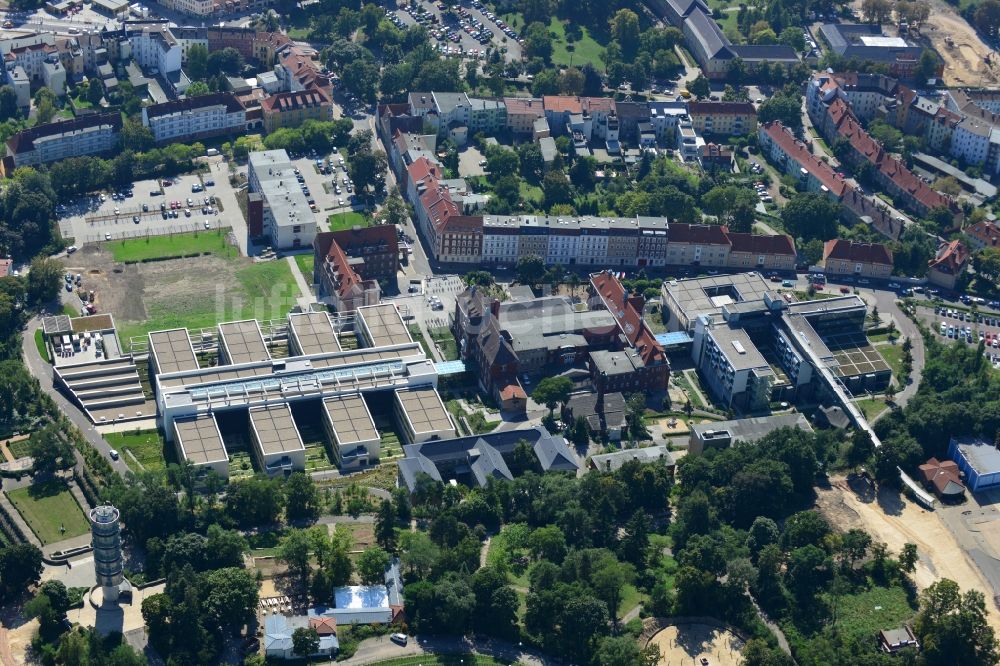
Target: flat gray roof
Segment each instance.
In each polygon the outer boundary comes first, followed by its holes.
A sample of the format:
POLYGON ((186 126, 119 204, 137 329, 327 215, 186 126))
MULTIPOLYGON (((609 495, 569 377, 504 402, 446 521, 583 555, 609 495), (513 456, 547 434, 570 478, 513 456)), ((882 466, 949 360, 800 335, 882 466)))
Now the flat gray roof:
POLYGON ((321 312, 307 312, 288 315, 289 333, 294 339, 302 354, 307 355, 318 354, 331 351, 342 351, 328 314, 321 312))
POLYGON ((454 437, 454 428, 449 415, 437 391, 433 388, 419 388, 421 389, 398 390, 394 393, 415 434, 442 431, 450 431, 454 437))
POLYGON ((270 355, 258 324, 255 319, 222 323, 218 325, 221 343, 224 347, 229 363, 238 364, 270 360, 270 355))
POLYGON ((700 315, 720 315, 723 307, 728 304, 759 300, 763 300, 764 296, 772 287, 758 272, 748 272, 731 275, 722 275, 667 282, 664 282, 663 290, 671 298, 685 318, 692 322, 700 315))
POLYGON ((691 429, 696 436, 701 437, 710 432, 726 431, 736 441, 756 441, 775 430, 786 427, 797 428, 811 433, 813 429, 804 415, 800 413, 793 414, 782 414, 726 421, 692 424, 691 429))
POLYGON ((955 438, 955 444, 976 471, 981 475, 995 473, 1000 471, 1000 451, 993 444, 981 439, 969 438, 955 438))
POLYGON ((366 405, 363 397, 359 394, 330 398, 324 401, 324 408, 337 440, 341 446, 380 439, 379 434, 366 405))
POLYGON ((199 364, 186 328, 177 328, 149 333, 150 349, 154 356, 160 374, 199 369, 199 364))
POLYGON ((629 461, 636 460, 642 463, 650 463, 662 460, 668 466, 674 465, 676 461, 673 455, 667 446, 653 446, 644 448, 623 450, 611 453, 592 456, 591 461, 594 467, 599 471, 615 471, 629 461))
POLYGON ((252 429, 264 455, 270 455, 295 451, 304 450, 304 445, 293 420, 290 408, 287 403, 256 408, 249 410, 252 429))
POLYGON ((369 334, 373 347, 379 347, 413 342, 406 327, 395 305, 387 303, 363 307, 356 309, 356 316, 360 316, 369 334))
POLYGON ((196 464, 204 464, 229 460, 217 423, 213 415, 194 417, 182 417, 174 420, 174 426, 177 438, 185 458, 196 464))
POLYGON ((766 360, 753 343, 746 331, 740 328, 732 328, 724 324, 710 328, 709 334, 736 371, 770 366, 766 360))

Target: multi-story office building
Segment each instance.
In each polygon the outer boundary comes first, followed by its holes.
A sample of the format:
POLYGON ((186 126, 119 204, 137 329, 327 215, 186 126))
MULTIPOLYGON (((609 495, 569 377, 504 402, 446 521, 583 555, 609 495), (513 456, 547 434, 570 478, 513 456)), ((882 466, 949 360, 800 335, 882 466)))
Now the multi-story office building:
POLYGON ((247 219, 252 236, 255 228, 260 230, 260 235, 269 237, 276 248, 295 248, 312 245, 317 230, 315 218, 294 174, 294 168, 285 149, 250 153, 248 176, 250 193, 259 195, 261 201, 260 220, 247 219))
POLYGON ((158 143, 170 142, 177 139, 192 140, 246 133, 246 111, 232 93, 213 93, 196 97, 176 100, 164 103, 142 107, 142 124, 150 129, 158 143))

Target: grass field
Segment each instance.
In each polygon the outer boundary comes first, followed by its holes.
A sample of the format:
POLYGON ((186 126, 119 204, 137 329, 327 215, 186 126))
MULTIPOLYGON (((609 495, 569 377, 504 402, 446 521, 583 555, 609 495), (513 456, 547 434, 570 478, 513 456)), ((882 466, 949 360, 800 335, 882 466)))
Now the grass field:
POLYGON ((881 629, 899 627, 914 616, 915 611, 911 606, 905 590, 900 587, 885 588, 881 587, 874 587, 858 594, 842 597, 837 602, 837 616, 836 627, 846 641, 869 640, 881 629))
POLYGON ((898 384, 901 386, 905 384, 905 379, 902 375, 902 345, 898 344, 894 345, 890 344, 882 344, 875 347, 892 370, 892 374, 898 384))
POLYGON ((40 357, 47 362, 50 362, 50 357, 44 339, 44 335, 42 329, 40 328, 34 332, 34 341, 40 357))
POLYGON ((156 294, 157 298, 148 298, 148 292, 143 294, 147 315, 143 321, 128 320, 115 314, 122 339, 127 340, 132 336, 140 336, 152 331, 181 327, 195 329, 215 327, 219 322, 247 319, 267 319, 283 317, 296 304, 299 290, 289 265, 285 260, 257 263, 247 263, 234 259, 226 268, 226 272, 213 278, 215 282, 208 282, 199 293, 179 293, 174 295, 161 291, 156 294))
POLYGON ((135 472, 141 471, 132 458, 133 455, 146 471, 165 471, 171 452, 159 430, 143 430, 121 433, 109 433, 105 436, 111 446, 119 451, 123 460, 135 472), (132 456, 127 455, 126 451, 131 452, 132 456))
POLYGON ((238 249, 228 244, 226 238, 229 228, 206 232, 195 232, 115 241, 108 244, 116 262, 134 262, 165 257, 183 256, 197 254, 210 253, 228 257, 236 257, 239 253, 238 249))
POLYGON ((311 252, 304 254, 299 254, 294 257, 296 263, 307 283, 311 283, 314 269, 314 256, 311 252))
POLYGON ((356 225, 364 227, 370 225, 370 222, 366 216, 361 213, 354 211, 349 212, 333 214, 329 216, 328 220, 331 231, 339 231, 349 229, 356 225))
POLYGON ((861 409, 865 416, 869 421, 888 407, 887 406, 883 398, 865 398, 863 399, 854 400, 857 407, 861 409))
POLYGON ((10 491, 8 497, 43 544, 48 544, 84 534, 89 530, 89 524, 81 508, 73 497, 65 483, 61 481, 52 481, 44 484, 39 484, 10 491))
POLYGON ((440 349, 445 360, 449 361, 458 359, 458 353, 457 344, 453 335, 447 327, 441 327, 430 329, 429 333, 431 337, 440 349))

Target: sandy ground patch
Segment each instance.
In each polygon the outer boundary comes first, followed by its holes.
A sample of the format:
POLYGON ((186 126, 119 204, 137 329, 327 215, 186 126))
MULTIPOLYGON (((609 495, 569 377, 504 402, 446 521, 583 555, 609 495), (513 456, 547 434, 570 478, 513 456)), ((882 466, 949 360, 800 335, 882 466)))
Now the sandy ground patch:
POLYGON ((943 78, 947 86, 975 86, 997 84, 1000 80, 1000 72, 996 55, 991 48, 984 43, 972 27, 948 5, 942 2, 931 2, 932 12, 930 18, 922 31, 945 62, 943 78), (949 36, 952 41, 947 43, 949 36))
MULTIPOLYGON (((948 578, 957 582, 962 589, 976 589, 982 591, 987 598, 986 608, 990 625, 1000 632, 1000 613, 991 601, 992 593, 989 583, 936 513, 925 509, 892 491, 880 491, 877 497, 873 493, 859 496, 843 477, 832 478, 830 489, 817 488, 817 505, 826 517, 840 529, 863 528, 879 540, 885 542, 892 551, 898 553, 906 542, 916 544, 920 558, 913 578, 918 588, 922 590, 942 578, 948 578)), ((852 481, 855 488, 867 493, 866 486, 852 481)))
POLYGON ((659 648, 661 656, 659 666, 679 666, 700 664, 702 658, 707 658, 710 666, 738 666, 741 662, 742 641, 732 633, 721 627, 702 624, 686 624, 666 627, 651 638, 649 644, 656 644, 659 648))

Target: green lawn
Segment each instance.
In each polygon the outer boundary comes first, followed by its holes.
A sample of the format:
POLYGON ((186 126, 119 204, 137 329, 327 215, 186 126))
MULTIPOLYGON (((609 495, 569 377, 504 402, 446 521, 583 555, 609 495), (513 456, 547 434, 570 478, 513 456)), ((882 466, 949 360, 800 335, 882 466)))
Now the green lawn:
POLYGON ((544 197, 541 187, 530 185, 522 180, 519 185, 519 190, 521 198, 531 202, 537 206, 541 206, 544 197))
POLYGON ((458 353, 457 344, 453 335, 448 327, 441 327, 428 330, 431 337, 440 349, 443 357, 448 361, 454 360, 458 360, 458 353))
POLYGON ((16 459, 26 457, 31 455, 31 441, 30 437, 28 439, 24 439, 9 443, 8 447, 11 453, 16 459))
POLYGON ((89 530, 89 524, 81 508, 73 497, 65 483, 61 481, 51 481, 44 484, 37 484, 8 492, 8 497, 43 544, 48 544, 84 534, 89 530))
POLYGON ((135 262, 166 257, 176 257, 207 253, 230 257, 239 256, 239 250, 225 242, 229 228, 206 232, 194 232, 123 240, 110 242, 108 245, 112 252, 114 260, 120 262, 135 262))
POLYGON ((836 625, 843 638, 848 642, 870 640, 879 630, 899 627, 913 617, 915 613, 909 602, 906 591, 900 587, 885 588, 875 587, 857 594, 843 597, 837 600, 837 618, 836 625))
POLYGON ((877 415, 887 408, 885 401, 881 398, 863 398, 854 401, 857 407, 861 409, 865 416, 866 420, 870 421, 877 415))
POLYGON ((167 462, 172 453, 159 430, 142 430, 122 433, 107 433, 106 438, 110 445, 119 451, 123 460, 135 472, 141 471, 138 465, 132 460, 133 455, 139 462, 146 471, 160 471, 166 469, 167 462), (126 451, 131 452, 132 456, 128 455, 126 451))
POLYGON ((141 336, 153 331, 181 327, 195 329, 215 327, 219 322, 247 319, 271 319, 285 317, 300 295, 290 267, 284 260, 248 264, 244 261, 233 259, 232 284, 227 284, 222 310, 214 288, 206 288, 203 293, 179 295, 173 298, 160 298, 146 303, 147 317, 144 321, 118 321, 118 328, 122 339, 127 340, 133 336, 141 336))
POLYGON ((604 48, 591 35, 586 27, 581 27, 582 36, 580 40, 572 43, 566 43, 564 24, 555 17, 551 18, 549 29, 556 37, 553 43, 553 64, 581 67, 585 64, 589 63, 602 72, 604 68, 604 64, 601 58, 604 48))
POLYGON ((303 254, 299 254, 294 257, 300 272, 301 272, 307 283, 311 283, 314 269, 314 255, 311 253, 307 253, 303 254))
POLYGON ((903 353, 901 344, 881 344, 875 348, 882 356, 890 367, 893 375, 899 385, 905 385, 905 379, 902 375, 902 357, 903 353))
POLYGON ((34 338, 35 345, 41 358, 48 362, 50 361, 50 358, 46 344, 45 345, 43 330, 40 328, 35 331, 34 338))
POLYGON ((80 311, 79 307, 75 307, 70 304, 63 304, 63 314, 72 317, 76 317, 80 316, 80 311))
POLYGON ((348 212, 333 214, 329 216, 328 220, 331 231, 339 231, 349 229, 356 225, 364 227, 370 225, 370 222, 366 216, 361 213, 354 211, 348 211, 348 212))

